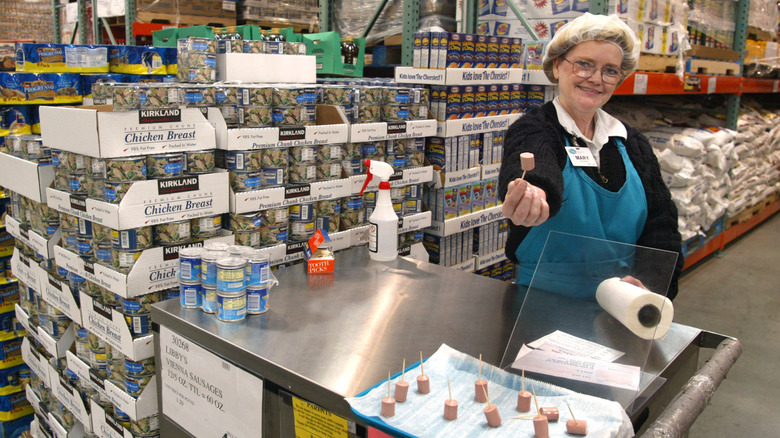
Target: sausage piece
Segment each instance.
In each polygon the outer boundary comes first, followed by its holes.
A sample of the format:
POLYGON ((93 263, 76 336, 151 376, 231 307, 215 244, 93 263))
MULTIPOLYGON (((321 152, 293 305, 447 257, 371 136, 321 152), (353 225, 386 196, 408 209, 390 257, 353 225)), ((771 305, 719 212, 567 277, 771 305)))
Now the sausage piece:
POLYGON ((535 167, 535 163, 534 154, 529 152, 524 152, 520 154, 521 162, 521 167, 523 171, 532 171, 535 167))
POLYGON ((457 419, 458 413, 458 405, 457 401, 451 399, 445 400, 444 411, 444 415, 443 415, 446 420, 453 420, 457 419))
POLYGON ((418 392, 422 394, 426 394, 430 393, 430 381, 428 376, 426 375, 422 375, 417 377, 417 386, 418 392))
POLYGON ((549 426, 547 417, 543 415, 538 415, 533 418, 534 434, 535 438, 549 438, 549 426))
POLYGON ((587 435, 587 422, 584 420, 577 420, 569 419, 566 425, 567 433, 574 435, 583 435, 581 436, 587 435))
POLYGON ((545 416, 550 422, 558 421, 559 417, 559 410, 555 407, 543 407, 541 408, 540 409, 540 414, 545 416))
POLYGON ((501 425, 502 420, 501 420, 499 412, 497 408, 494 404, 490 404, 482 410, 483 411, 490 427, 497 427, 501 425))
POLYGON ((520 412, 529 412, 530 410, 532 395, 529 391, 519 391, 518 393, 516 410, 520 412))
POLYGON ((381 414, 384 417, 393 417, 395 414, 395 399, 391 397, 387 397, 382 399, 381 414))
POLYGON ((405 381, 397 381, 395 386, 394 397, 397 402, 405 402, 407 398, 407 395, 409 387, 409 383, 405 381))
POLYGON ((488 401, 487 396, 488 385, 486 380, 476 380, 475 383, 475 401, 480 403, 484 403, 488 401))

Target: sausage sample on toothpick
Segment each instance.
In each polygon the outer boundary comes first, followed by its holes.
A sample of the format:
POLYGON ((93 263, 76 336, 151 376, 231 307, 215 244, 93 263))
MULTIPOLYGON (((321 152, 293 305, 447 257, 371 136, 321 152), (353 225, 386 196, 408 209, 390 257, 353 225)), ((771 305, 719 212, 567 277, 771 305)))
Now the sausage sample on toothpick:
POLYGON ((402 373, 401 380, 396 382, 395 387, 394 397, 397 402, 405 402, 407 398, 407 395, 409 387, 409 383, 405 381, 405 359, 404 357, 402 368, 402 373))
POLYGON ((417 377, 417 386, 418 392, 422 394, 426 394, 430 393, 430 380, 428 376, 424 374, 423 359, 422 352, 420 352, 420 361, 421 375, 417 377))
POLYGON ((549 438, 549 426, 547 417, 541 414, 541 411, 539 407, 534 388, 532 386, 533 397, 536 408, 538 414, 533 418, 534 434, 536 438, 549 438))
POLYGON ((443 416, 447 420, 451 421, 457 419, 458 413, 458 403, 452 397, 450 382, 449 377, 447 379, 448 385, 449 399, 445 401, 444 412, 443 416))
POLYGON ((480 354, 479 360, 478 375, 478 379, 475 383, 475 401, 482 403, 487 402, 487 381, 482 379, 481 371, 482 367, 482 355, 480 354))
POLYGON ((388 372, 388 382, 387 397, 382 399, 381 411, 381 415, 387 418, 395 416, 395 403, 396 403, 395 399, 390 396, 390 372, 388 372))
POLYGON ((587 422, 584 420, 578 420, 576 419, 570 406, 567 401, 566 403, 572 417, 572 419, 567 421, 566 427, 567 429, 567 433, 574 435, 587 435, 587 422))
POLYGON ((532 394, 525 390, 524 368, 522 371, 522 390, 518 392, 517 403, 516 410, 520 412, 529 412, 531 403, 532 394))

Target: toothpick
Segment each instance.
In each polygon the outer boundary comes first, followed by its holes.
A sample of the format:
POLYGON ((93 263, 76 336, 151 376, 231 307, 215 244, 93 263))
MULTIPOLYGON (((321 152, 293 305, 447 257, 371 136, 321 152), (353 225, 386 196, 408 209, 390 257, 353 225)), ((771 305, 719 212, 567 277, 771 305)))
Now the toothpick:
POLYGON ((482 355, 480 354, 479 358, 479 362, 478 373, 479 377, 478 380, 482 380, 481 376, 482 362, 482 355))
POLYGON ((523 181, 525 176, 526 172, 524 169, 523 172, 521 176, 521 179, 519 180, 523 181))
POLYGON ((534 401, 536 406, 537 412, 540 416, 541 414, 541 413, 537 399, 535 392, 535 389, 532 387, 534 401))
POLYGON ((403 360, 402 371, 401 383, 402 382, 404 382, 405 376, 405 357, 403 360))
POLYGON ((388 375, 388 381, 387 394, 387 398, 390 398, 390 389, 391 385, 390 384, 391 374, 389 370, 388 375))
POLYGON ((421 375, 424 376, 425 376, 423 364, 423 360, 422 351, 420 351, 420 359, 421 375))
POLYGON ((525 392, 525 384, 524 369, 522 369, 522 391, 525 392))
POLYGON ((486 398, 488 405, 492 404, 490 402, 490 401, 486 388, 486 387, 483 386, 482 388, 486 398))
POLYGON ((570 406, 568 402, 566 402, 566 404, 570 412, 571 416, 575 423, 576 425, 577 421, 570 406))
POLYGON ((526 415, 518 416, 509 417, 512 419, 523 419, 532 418, 536 416, 535 414, 530 414, 526 415))
POLYGON ((452 400, 452 398, 450 382, 449 375, 447 378, 448 385, 449 399, 452 400))

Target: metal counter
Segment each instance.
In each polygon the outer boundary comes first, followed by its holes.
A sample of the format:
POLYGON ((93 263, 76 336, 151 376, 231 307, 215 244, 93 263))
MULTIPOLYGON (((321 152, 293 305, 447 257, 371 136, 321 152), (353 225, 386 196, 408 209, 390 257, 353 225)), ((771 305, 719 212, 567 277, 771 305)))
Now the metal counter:
MULTIPOLYGON (((157 304, 152 308, 157 360, 160 360, 159 326, 164 326, 245 370, 264 379, 263 436, 290 436, 290 415, 286 392, 359 424, 356 435, 363 436, 364 430, 343 397, 356 395, 386 378, 388 370, 400 371, 402 358, 410 365, 419 359, 420 350, 426 358, 443 343, 472 356, 481 356, 487 362, 499 366, 523 300, 512 284, 404 258, 384 263, 370 262, 366 247, 347 250, 336 255, 336 274, 306 275, 303 264, 275 271, 280 284, 270 292, 270 309, 266 314, 250 316, 240 323, 223 323, 197 309, 184 309, 174 300, 157 304)), ((668 379, 661 387, 650 387, 638 397, 630 415, 636 427, 658 416, 665 405, 696 370, 702 331, 675 323, 666 338, 655 342, 648 359, 647 370, 668 379)), ((165 407, 160 400, 161 435, 167 437, 190 436, 165 416, 165 407)))

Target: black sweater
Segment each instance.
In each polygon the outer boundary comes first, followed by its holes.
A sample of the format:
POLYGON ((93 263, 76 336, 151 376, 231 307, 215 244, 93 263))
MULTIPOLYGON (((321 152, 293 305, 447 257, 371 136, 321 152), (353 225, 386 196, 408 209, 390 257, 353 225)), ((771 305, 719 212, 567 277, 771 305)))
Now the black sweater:
MULTIPOLYGON (((535 169, 526 174, 526 181, 546 191, 551 218, 563 207, 563 179, 562 172, 568 159, 565 149, 565 136, 571 137, 559 123, 554 105, 550 102, 537 109, 532 109, 509 127, 506 137, 499 180, 499 196, 502 201, 506 197, 508 183, 522 175, 520 156, 521 152, 532 152, 535 157, 535 169)), ((678 219, 677 210, 670 193, 662 179, 658 162, 647 139, 635 129, 627 126, 626 151, 643 184, 647 201, 648 216, 642 233, 635 245, 667 250, 678 253, 677 263, 667 296, 672 299, 677 295, 678 289, 677 281, 684 262, 681 250, 681 236, 678 230, 678 219)), ((603 184, 596 168, 584 168, 585 172, 597 183, 608 190, 617 191, 625 180, 625 170, 616 145, 612 140, 600 151, 600 171, 609 181, 603 184)), ((530 227, 516 226, 510 221, 510 231, 506 249, 507 257, 516 262, 515 251, 529 231, 530 227)), ((666 280, 659 274, 659 278, 638 277, 652 290, 666 287, 666 280)), ((639 251, 636 266, 652 263, 652 260, 643 260, 639 251)))

